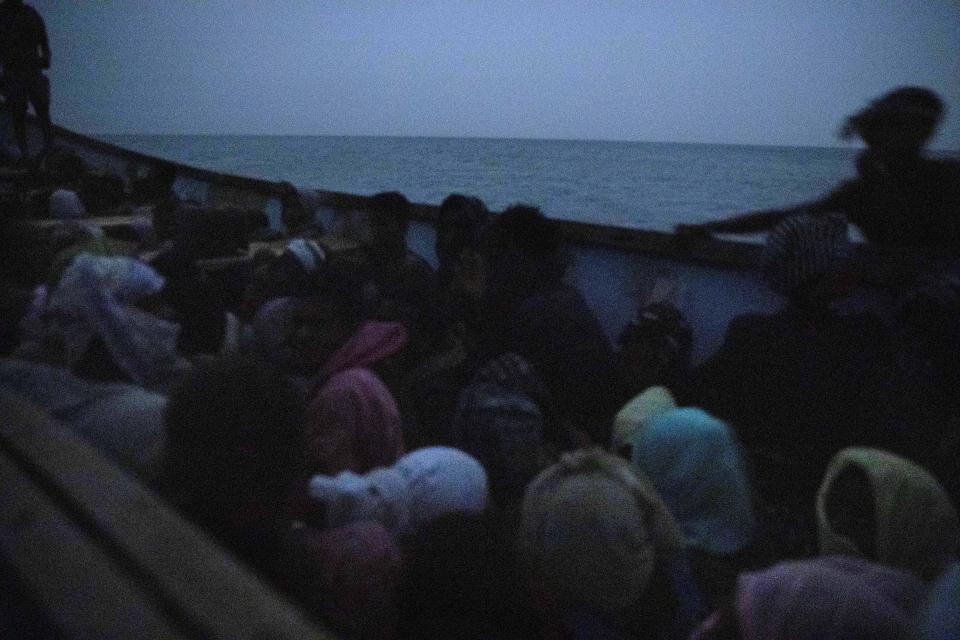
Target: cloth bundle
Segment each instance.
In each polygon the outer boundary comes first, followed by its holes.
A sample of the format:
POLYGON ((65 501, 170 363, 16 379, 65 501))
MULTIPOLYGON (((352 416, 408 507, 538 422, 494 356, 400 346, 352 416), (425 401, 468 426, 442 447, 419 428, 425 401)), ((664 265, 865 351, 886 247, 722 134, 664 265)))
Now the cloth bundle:
POLYGON ((487 502, 487 477, 482 465, 472 457, 462 451, 445 447, 427 447, 404 455, 392 467, 382 467, 361 475, 348 471, 333 476, 317 475, 310 480, 309 489, 311 496, 325 506, 326 526, 335 527, 361 520, 373 520, 379 522, 399 541, 444 514, 456 512, 480 513, 485 509, 487 502))

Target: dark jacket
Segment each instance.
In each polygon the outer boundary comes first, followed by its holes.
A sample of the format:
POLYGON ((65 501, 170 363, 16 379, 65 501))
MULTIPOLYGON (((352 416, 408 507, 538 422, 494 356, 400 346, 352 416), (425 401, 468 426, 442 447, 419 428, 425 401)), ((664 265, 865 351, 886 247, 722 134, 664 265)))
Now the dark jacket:
POLYGON ((33 73, 50 67, 50 51, 44 22, 38 12, 29 6, 7 1, 0 5, 0 62, 5 74, 14 73, 33 73))

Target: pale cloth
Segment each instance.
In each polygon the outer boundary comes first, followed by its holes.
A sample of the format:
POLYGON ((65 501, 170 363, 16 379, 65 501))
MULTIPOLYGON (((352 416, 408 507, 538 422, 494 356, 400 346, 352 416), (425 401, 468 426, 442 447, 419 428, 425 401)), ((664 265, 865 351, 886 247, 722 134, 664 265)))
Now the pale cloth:
POLYGON ((324 364, 323 372, 328 378, 311 403, 307 428, 308 447, 319 472, 327 474, 349 471, 363 473, 372 469, 393 464, 405 451, 399 409, 393 396, 381 379, 368 367, 398 352, 407 343, 407 331, 401 323, 376 321, 368 321, 324 364))
POLYGON ((647 389, 629 401, 615 416, 612 440, 612 450, 617 451, 632 442, 635 432, 640 429, 653 417, 676 407, 676 401, 668 388, 661 386, 654 386, 647 389))
POLYGON ((697 408, 676 408, 653 417, 633 434, 632 462, 650 479, 673 515, 679 522, 689 545, 717 555, 728 555, 742 550, 750 543, 755 523, 751 500, 751 494, 741 450, 730 428, 723 422, 697 408))
POLYGON ((457 512, 480 513, 485 509, 487 502, 487 480, 485 471, 478 461, 467 454, 455 449, 444 447, 427 447, 404 455, 391 467, 379 468, 362 475, 347 471, 334 476, 317 475, 310 480, 309 489, 311 496, 325 506, 326 523, 327 527, 335 527, 361 520, 373 520, 379 522, 398 540, 410 535, 444 514, 457 512))
POLYGON ((859 559, 843 557, 828 557, 809 560, 782 563, 763 571, 743 574, 738 580, 737 613, 742 640, 778 640, 786 638, 793 640, 900 640, 910 637, 914 616, 923 599, 925 585, 913 575, 859 559))
POLYGON ((68 189, 60 188, 53 192, 49 198, 48 209, 49 217, 57 219, 74 219, 81 218, 86 215, 85 207, 76 192, 68 189))
POLYGON ((318 269, 320 265, 326 262, 326 253, 315 241, 302 238, 297 238, 290 241, 286 246, 285 251, 291 254, 297 261, 306 273, 311 274, 315 273, 318 269))
POLYGON ((175 350, 180 329, 178 324, 165 321, 134 306, 138 300, 160 292, 165 280, 146 264, 128 257, 110 257, 81 253, 74 258, 64 272, 55 290, 49 294, 45 306, 24 333, 30 337, 17 353, 25 357, 71 368, 83 358, 95 337, 101 339, 118 367, 136 384, 147 387, 160 387, 169 382, 170 376, 188 366, 175 350))
POLYGON ((566 605, 606 611, 617 611, 637 602, 649 581, 658 561, 666 561, 677 555, 682 547, 682 532, 649 482, 618 457, 594 448, 565 454, 560 461, 537 476, 529 485, 524 496, 518 541, 535 575, 558 601, 566 605))
POLYGON ((163 416, 167 403, 166 397, 132 385, 94 383, 78 378, 64 369, 17 359, 0 359, 0 389, 20 395, 44 411, 50 417, 87 440, 116 462, 147 480, 153 480, 158 476, 165 439, 163 416))

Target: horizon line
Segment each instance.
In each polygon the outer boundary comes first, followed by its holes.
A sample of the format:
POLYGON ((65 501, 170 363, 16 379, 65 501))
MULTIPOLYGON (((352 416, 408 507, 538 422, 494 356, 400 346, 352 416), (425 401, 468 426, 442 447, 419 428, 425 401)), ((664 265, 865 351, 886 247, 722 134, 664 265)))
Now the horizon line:
MULTIPOLYGON (((339 134, 319 133, 313 134, 291 133, 219 133, 119 132, 83 132, 89 136, 195 137, 200 138, 233 137, 262 138, 354 138, 399 139, 484 140, 570 142, 596 142, 646 144, 670 144, 696 146, 731 146, 784 148, 847 149, 856 150, 866 148, 862 143, 815 144, 809 143, 798 144, 778 143, 700 141, 650 140, 609 138, 581 138, 518 136, 446 135, 368 134, 339 134)), ((960 147, 955 148, 932 146, 927 151, 960 154, 960 147)))
MULTIPOLYGON (((647 144, 672 144, 696 146, 729 146, 836 149, 859 149, 864 145, 845 143, 832 145, 807 143, 803 144, 740 142, 659 140, 624 139, 618 138, 580 138, 558 137, 461 135, 362 134, 298 133, 250 133, 168 132, 102 132, 82 132, 89 136, 195 137, 199 137, 298 138, 310 137, 325 138, 357 138, 402 139, 485 140, 569 142, 597 142, 647 144)), ((949 151, 960 152, 959 149, 933 149, 937 151, 949 151)))

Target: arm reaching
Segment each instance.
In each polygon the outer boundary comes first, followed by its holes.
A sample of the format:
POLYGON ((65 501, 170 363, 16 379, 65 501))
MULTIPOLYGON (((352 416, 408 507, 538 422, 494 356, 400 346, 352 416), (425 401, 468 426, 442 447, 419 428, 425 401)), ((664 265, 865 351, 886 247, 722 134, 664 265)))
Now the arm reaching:
POLYGON ((788 217, 803 213, 816 215, 830 209, 826 199, 784 209, 770 209, 740 214, 724 219, 697 224, 681 224, 675 226, 675 233, 679 236, 685 238, 708 237, 714 233, 726 233, 739 234, 758 233, 771 229, 788 217))
POLYGON ((38 28, 39 42, 41 54, 40 60, 41 68, 44 69, 49 69, 51 62, 51 53, 45 25, 42 19, 38 17, 39 23, 38 28))

